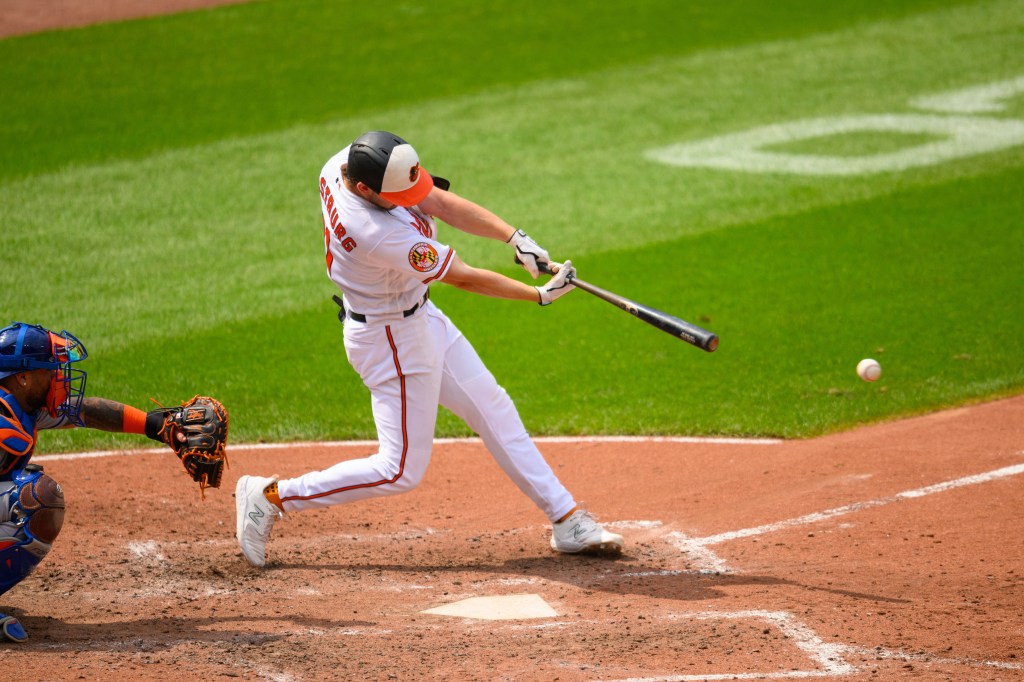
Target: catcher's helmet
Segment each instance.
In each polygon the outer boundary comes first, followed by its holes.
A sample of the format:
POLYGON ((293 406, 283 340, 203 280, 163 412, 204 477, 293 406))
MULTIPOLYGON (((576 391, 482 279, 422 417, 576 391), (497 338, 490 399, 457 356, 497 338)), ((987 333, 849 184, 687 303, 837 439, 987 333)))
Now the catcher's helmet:
POLYGON ((0 330, 0 379, 17 373, 41 369, 53 371, 50 390, 47 399, 47 407, 51 417, 66 416, 74 423, 81 426, 80 411, 86 380, 86 371, 71 368, 71 364, 85 359, 88 354, 83 344, 66 330, 56 333, 41 326, 15 322, 0 330))

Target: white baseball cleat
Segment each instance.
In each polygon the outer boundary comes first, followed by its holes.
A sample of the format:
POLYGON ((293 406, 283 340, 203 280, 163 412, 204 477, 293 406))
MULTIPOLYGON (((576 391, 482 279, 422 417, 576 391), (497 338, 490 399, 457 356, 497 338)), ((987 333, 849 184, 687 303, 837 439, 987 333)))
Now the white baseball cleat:
POLYGON ((257 567, 263 567, 266 562, 266 545, 274 523, 283 513, 265 497, 264 490, 268 485, 278 480, 276 476, 271 477, 243 476, 237 481, 235 493, 236 513, 236 534, 242 553, 250 564, 257 567))
POLYGON ((578 510, 562 522, 553 524, 553 528, 550 544, 555 551, 572 554, 586 554, 613 557, 621 554, 623 543, 623 537, 605 530, 594 518, 591 514, 583 510, 578 510))

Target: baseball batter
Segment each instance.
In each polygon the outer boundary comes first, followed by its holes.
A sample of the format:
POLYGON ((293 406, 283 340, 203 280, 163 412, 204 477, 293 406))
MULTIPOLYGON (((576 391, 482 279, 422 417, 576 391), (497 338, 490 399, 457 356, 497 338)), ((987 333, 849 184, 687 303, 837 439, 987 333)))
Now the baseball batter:
POLYGON ((575 500, 557 478, 529 436, 513 404, 461 332, 429 298, 429 285, 438 281, 482 295, 548 305, 571 290, 572 263, 551 263, 548 253, 533 240, 486 209, 447 190, 448 182, 426 173, 413 147, 391 132, 373 131, 362 135, 327 161, 319 177, 327 273, 343 294, 344 344, 347 358, 370 391, 379 444, 379 452, 367 458, 341 462, 327 469, 280 481, 275 477, 241 476, 236 487, 237 535, 244 556, 254 567, 266 564, 266 544, 275 520, 282 514, 405 492, 415 488, 426 473, 432 449, 438 405, 443 405, 465 421, 481 438, 501 468, 553 523, 551 548, 564 553, 620 554, 623 538, 604 529, 575 500), (536 279, 540 264, 548 264, 554 274, 547 283, 537 287, 464 263, 451 247, 438 240, 435 217, 466 233, 508 243, 526 270, 536 279))

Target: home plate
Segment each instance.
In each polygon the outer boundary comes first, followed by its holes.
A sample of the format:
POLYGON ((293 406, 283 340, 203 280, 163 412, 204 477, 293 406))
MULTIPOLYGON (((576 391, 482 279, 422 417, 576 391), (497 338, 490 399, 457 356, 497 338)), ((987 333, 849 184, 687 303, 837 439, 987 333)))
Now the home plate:
POLYGON ((556 617, 557 613, 537 594, 523 594, 487 597, 474 597, 423 611, 422 613, 437 615, 488 620, 511 620, 556 617))

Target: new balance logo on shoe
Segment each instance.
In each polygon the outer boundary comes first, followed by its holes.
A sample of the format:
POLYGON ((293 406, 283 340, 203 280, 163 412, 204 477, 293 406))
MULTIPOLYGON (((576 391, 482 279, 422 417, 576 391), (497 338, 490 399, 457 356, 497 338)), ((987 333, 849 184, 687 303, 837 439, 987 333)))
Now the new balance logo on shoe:
POLYGON ((250 476, 241 476, 236 485, 236 536, 245 559, 253 566, 262 567, 266 562, 266 545, 274 523, 282 513, 268 501, 263 492, 267 485, 276 482, 276 477, 267 478, 250 476))
POLYGON ((551 540, 551 548, 562 553, 577 554, 581 553, 613 557, 621 554, 623 542, 622 536, 608 531, 595 521, 592 515, 583 510, 578 510, 564 521, 553 525, 551 540))

